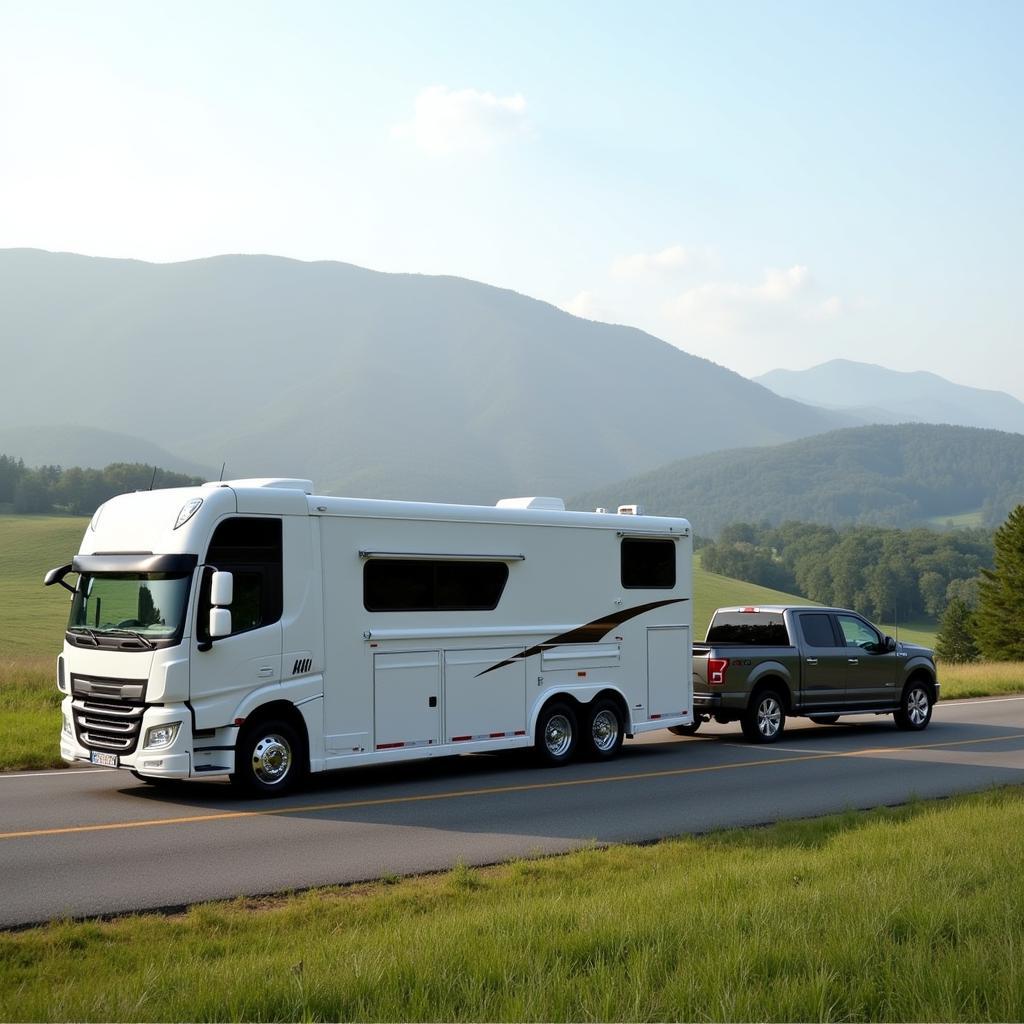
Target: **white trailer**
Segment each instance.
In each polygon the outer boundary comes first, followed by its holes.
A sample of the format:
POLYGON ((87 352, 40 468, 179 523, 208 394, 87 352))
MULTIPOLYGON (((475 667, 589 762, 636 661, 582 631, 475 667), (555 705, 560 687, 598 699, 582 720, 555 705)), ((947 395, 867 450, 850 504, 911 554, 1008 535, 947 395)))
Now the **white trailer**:
POLYGON ((314 496, 310 481, 268 478, 128 494, 111 499, 95 513, 73 562, 48 572, 45 582, 72 590, 71 611, 57 670, 62 693, 62 759, 128 769, 147 782, 224 775, 255 794, 280 794, 292 788, 307 771, 530 746, 550 765, 578 755, 601 759, 617 755, 624 736, 691 723, 692 538, 688 521, 642 515, 568 512, 558 499, 506 499, 493 508, 314 496))

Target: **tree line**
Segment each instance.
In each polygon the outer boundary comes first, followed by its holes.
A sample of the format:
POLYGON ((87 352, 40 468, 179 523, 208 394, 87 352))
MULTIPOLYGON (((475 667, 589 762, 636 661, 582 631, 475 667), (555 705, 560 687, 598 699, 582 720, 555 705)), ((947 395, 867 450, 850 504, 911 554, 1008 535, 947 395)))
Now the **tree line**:
POLYGON ((102 469, 64 468, 57 466, 26 467, 22 459, 0 453, 0 506, 9 506, 17 514, 46 513, 61 513, 91 515, 99 505, 118 494, 155 487, 164 488, 196 485, 204 482, 199 478, 140 463, 113 463, 102 469))
POLYGON ((791 521, 780 525, 740 523, 723 528, 718 541, 701 547, 702 563, 707 570, 806 597, 818 603, 856 609, 870 618, 904 622, 924 618, 939 619, 952 599, 960 599, 970 606, 976 605, 981 572, 993 564, 993 537, 991 531, 976 529, 939 533, 922 528, 907 530, 876 527, 833 527, 791 521))

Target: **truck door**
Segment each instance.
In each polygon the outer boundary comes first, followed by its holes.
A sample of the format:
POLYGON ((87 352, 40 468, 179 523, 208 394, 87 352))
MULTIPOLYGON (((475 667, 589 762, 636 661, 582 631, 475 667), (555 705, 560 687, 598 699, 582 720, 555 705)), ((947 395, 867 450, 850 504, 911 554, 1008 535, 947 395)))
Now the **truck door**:
POLYGON ((902 677, 895 653, 886 651, 882 638, 879 632, 858 616, 839 613, 836 617, 846 645, 847 661, 847 699, 849 704, 858 704, 868 708, 875 706, 892 707, 897 701, 900 695, 895 682, 902 677))
POLYGON ((283 632, 281 623, 283 600, 282 573, 282 520, 264 517, 231 517, 218 524, 207 553, 200 588, 190 665, 190 694, 198 728, 220 727, 231 722, 237 705, 247 692, 281 682, 283 632), (209 644, 210 583, 214 569, 232 572, 234 580, 234 594, 231 606, 232 634, 209 644))
POLYGON ((824 711, 831 707, 843 704, 846 699, 846 685, 849 652, 831 614, 825 613, 799 613, 797 617, 803 638, 801 648, 801 702, 806 709, 824 711))

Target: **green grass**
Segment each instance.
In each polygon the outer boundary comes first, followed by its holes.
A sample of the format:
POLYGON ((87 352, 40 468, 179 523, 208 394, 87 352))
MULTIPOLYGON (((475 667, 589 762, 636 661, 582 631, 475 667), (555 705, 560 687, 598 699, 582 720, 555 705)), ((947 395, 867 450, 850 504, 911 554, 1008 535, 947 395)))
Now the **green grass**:
POLYGON ((380 884, 318 890, 294 897, 203 905, 171 918, 148 915, 109 922, 64 923, 0 936, 0 1019, 54 1021, 269 1020, 562 1020, 1005 1021, 1024 1017, 1024 790, 1009 788, 975 796, 666 842, 650 847, 617 847, 481 870, 461 865, 447 874, 380 884))
POLYGON ((79 548, 88 520, 76 517, 30 516, 9 516, 0 516, 0 620, 3 624, 0 634, 0 662, 9 659, 57 655, 62 647, 64 626, 68 617, 70 595, 58 586, 45 588, 42 581, 46 570, 70 561, 79 548))
POLYGON ((1024 692, 1024 662, 984 663, 956 665, 939 662, 937 666, 942 689, 942 699, 978 697, 1020 693, 1024 692))

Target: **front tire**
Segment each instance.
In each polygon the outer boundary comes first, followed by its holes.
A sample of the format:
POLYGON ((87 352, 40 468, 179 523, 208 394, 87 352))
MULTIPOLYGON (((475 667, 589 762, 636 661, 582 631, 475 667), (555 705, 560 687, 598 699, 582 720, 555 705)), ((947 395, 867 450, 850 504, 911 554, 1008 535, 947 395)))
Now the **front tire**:
POLYGON ((785 711, 781 696, 774 690, 763 690, 755 695, 741 719, 742 732, 748 741, 756 743, 770 743, 780 739, 785 727, 785 711))
POLYGON ((287 722, 279 720, 265 720, 243 726, 236 745, 235 772, 229 777, 236 787, 249 795, 261 797, 283 796, 293 791, 305 774, 307 767, 305 760, 305 745, 295 728, 287 722))
POLYGON ((933 702, 930 688, 925 683, 913 681, 907 684, 901 697, 900 708, 894 714, 894 720, 897 727, 902 730, 913 731, 920 731, 927 727, 931 718, 933 706, 933 702))
POLYGON ((567 763, 575 753, 578 736, 578 723, 576 715, 572 707, 566 703, 555 702, 545 707, 538 720, 535 737, 535 751, 542 765, 553 766, 567 763))
POLYGON ((624 736, 624 722, 620 706, 612 699, 602 699, 593 702, 589 709, 588 726, 584 736, 588 755, 595 760, 609 760, 617 756, 621 749, 624 736))

